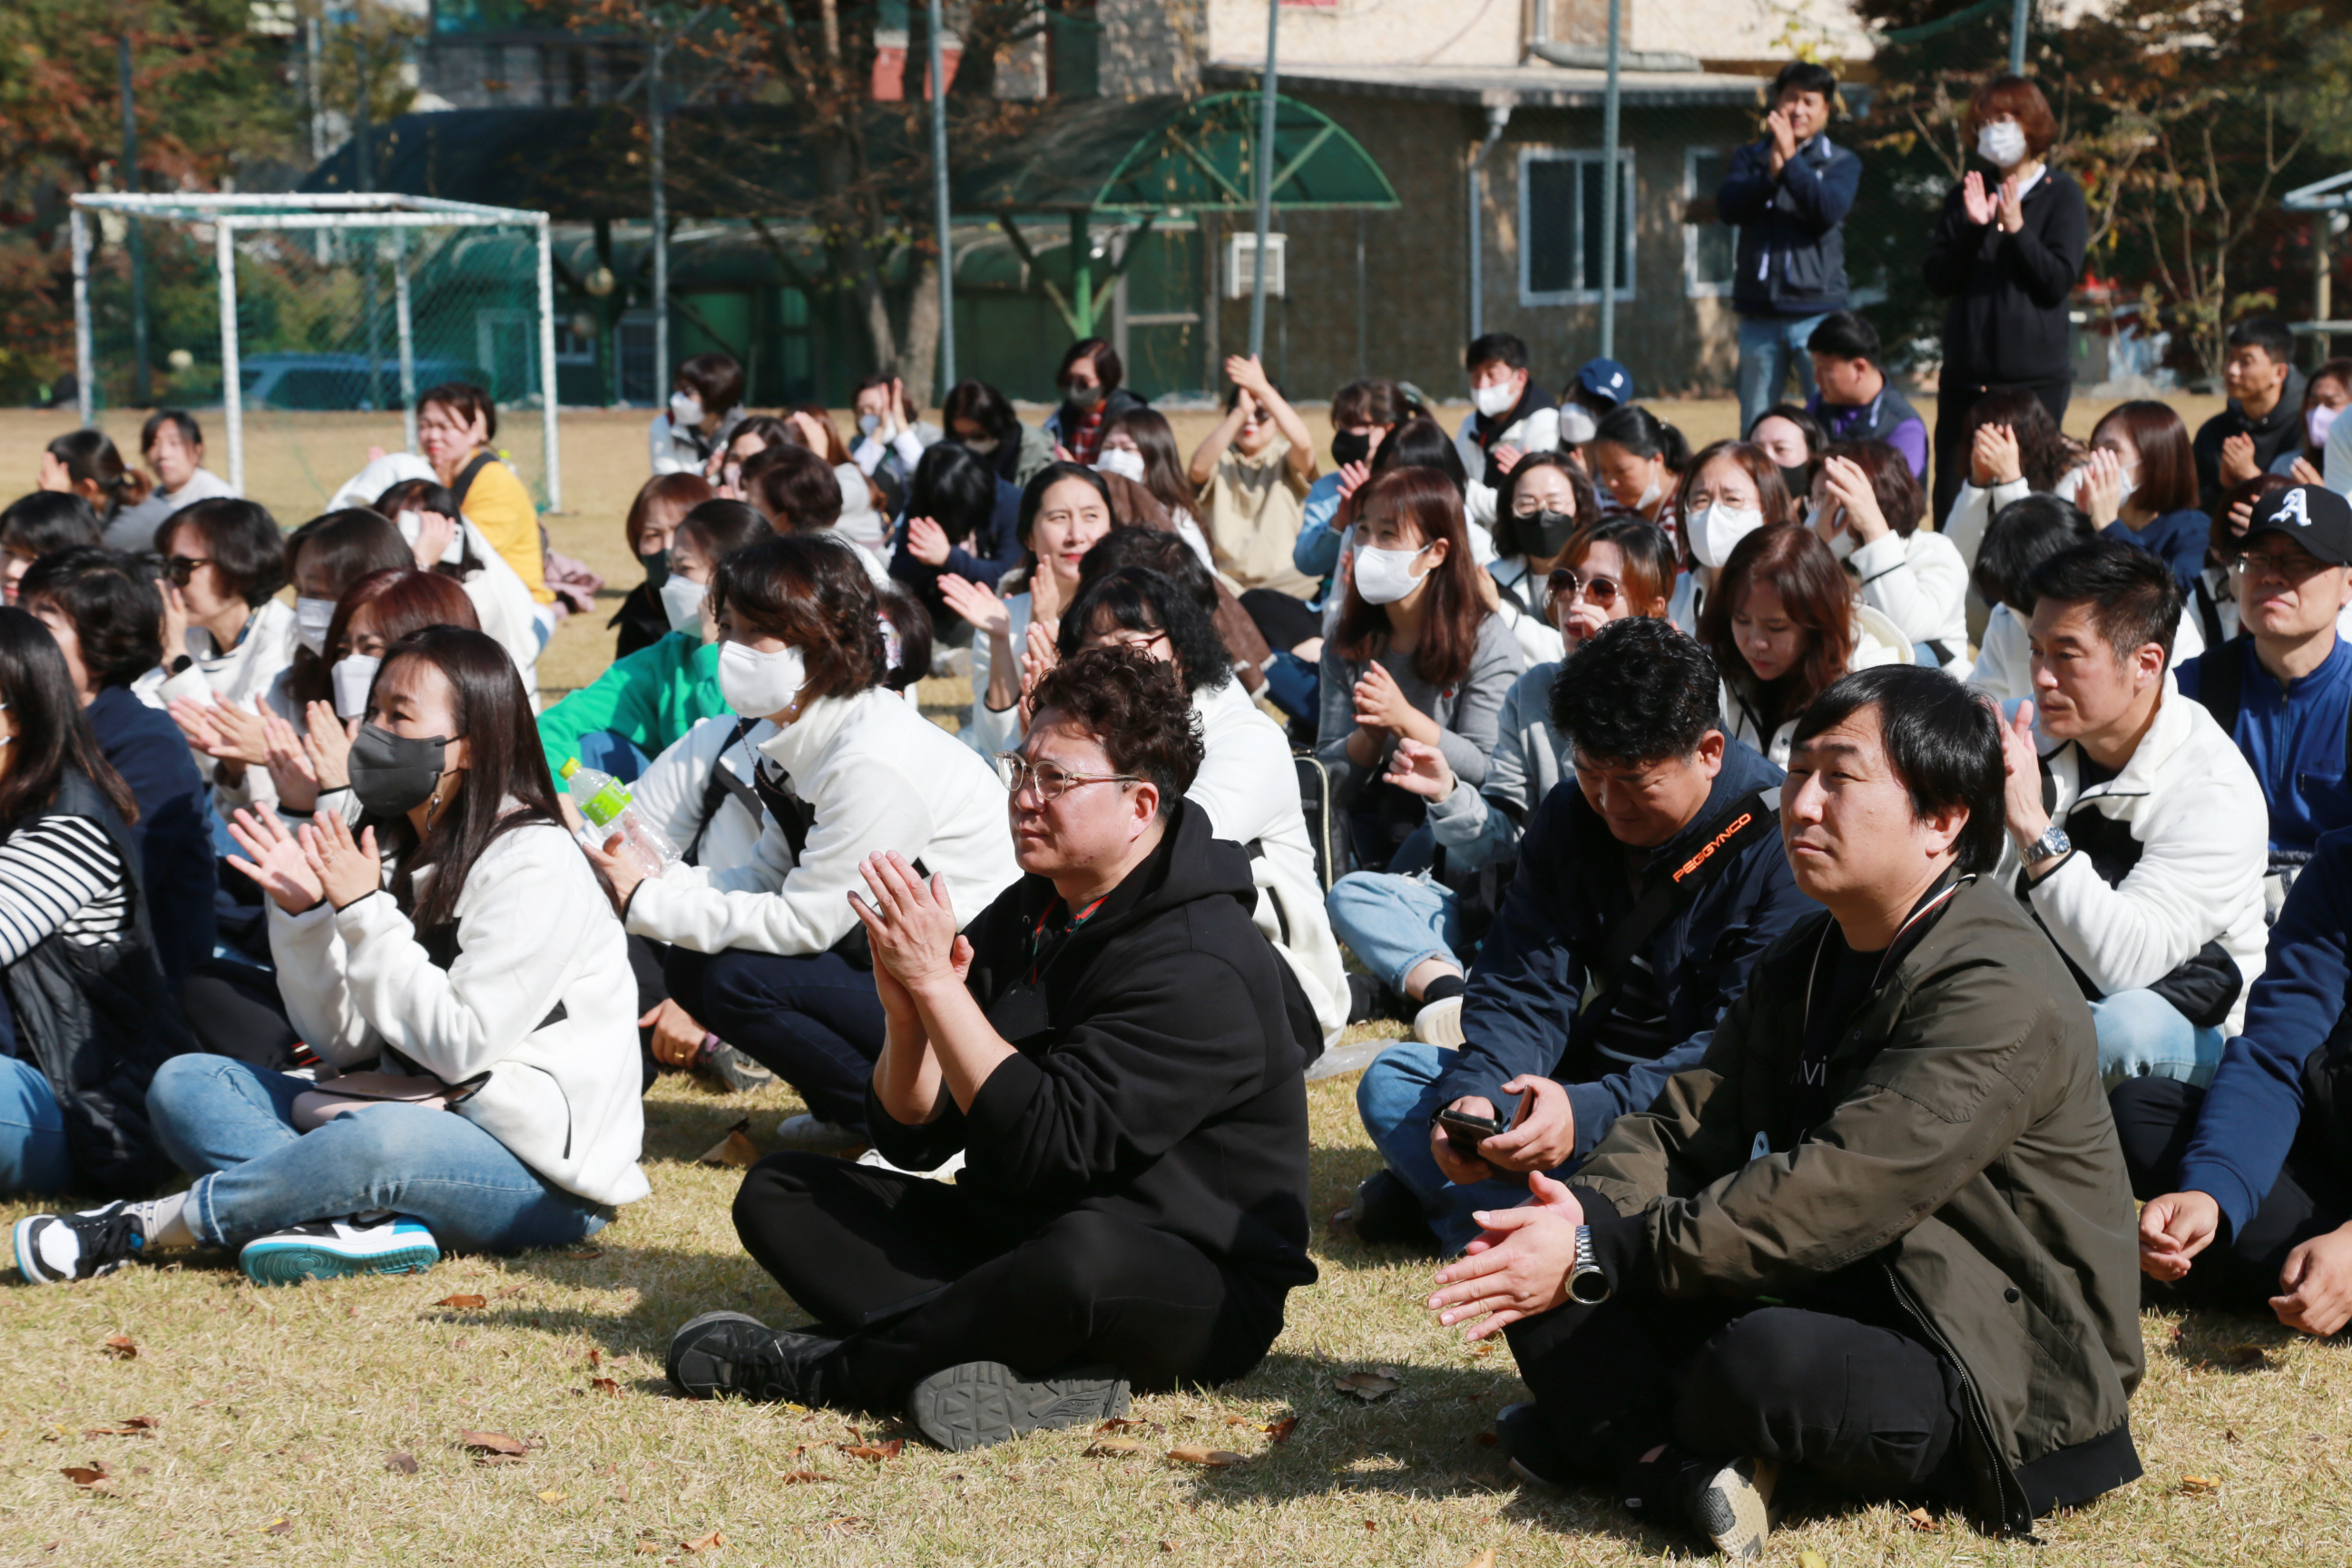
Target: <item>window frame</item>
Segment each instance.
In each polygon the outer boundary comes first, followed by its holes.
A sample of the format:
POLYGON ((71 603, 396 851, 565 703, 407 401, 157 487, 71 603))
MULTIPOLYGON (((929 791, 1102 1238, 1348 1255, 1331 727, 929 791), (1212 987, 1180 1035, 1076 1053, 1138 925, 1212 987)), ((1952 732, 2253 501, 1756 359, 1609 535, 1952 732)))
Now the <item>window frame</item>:
MULTIPOLYGON (((1603 160, 1602 149, 1585 147, 1521 146, 1517 161, 1518 276, 1519 302, 1524 308, 1554 305, 1598 305, 1602 298, 1600 287, 1582 287, 1542 291, 1534 287, 1531 276, 1533 218, 1530 197, 1530 171, 1538 163, 1568 163, 1579 165, 1576 199, 1572 205, 1572 247, 1580 274, 1585 252, 1582 193, 1583 167, 1600 165, 1603 160)), ((1622 232, 1623 285, 1613 292, 1617 304, 1631 303, 1638 300, 1638 243, 1639 186, 1634 147, 1619 148, 1625 221, 1622 232)))
MULTIPOLYGON (((1712 226, 1685 222, 1682 225, 1684 237, 1684 289, 1685 299, 1730 298, 1735 292, 1738 277, 1738 226, 1720 224, 1712 226), (1729 277, 1720 283, 1706 281, 1699 277, 1701 231, 1710 226, 1726 227, 1731 235, 1732 257, 1729 277)), ((1685 146, 1684 153, 1683 198, 1685 210, 1702 195, 1697 185, 1698 162, 1703 156, 1722 159, 1727 172, 1729 157, 1738 150, 1735 147, 1685 146)))

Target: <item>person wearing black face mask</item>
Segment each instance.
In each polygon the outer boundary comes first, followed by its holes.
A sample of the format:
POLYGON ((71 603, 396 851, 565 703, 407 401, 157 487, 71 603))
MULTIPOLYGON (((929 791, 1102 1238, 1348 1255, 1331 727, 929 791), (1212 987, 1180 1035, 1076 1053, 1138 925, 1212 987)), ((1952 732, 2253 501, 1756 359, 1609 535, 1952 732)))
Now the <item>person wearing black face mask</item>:
POLYGON ((1045 421, 1045 431, 1056 446, 1056 458, 1090 466, 1097 458, 1102 431, 1120 416, 1146 405, 1143 399, 1122 387, 1123 365, 1117 350, 1102 338, 1086 338, 1072 344, 1064 356, 1055 378, 1064 395, 1061 405, 1045 421))
POLYGON ((632 588, 607 626, 619 629, 614 659, 624 658, 658 642, 674 628, 658 595, 668 574, 668 557, 677 523, 689 511, 718 493, 699 473, 681 472, 657 476, 642 486, 631 505, 625 526, 628 547, 645 569, 645 581, 632 588))
POLYGON ((1559 453, 1534 453, 1521 458, 1506 479, 1494 531, 1497 555, 1486 568, 1496 592, 1498 614, 1511 628, 1530 665, 1559 660, 1566 653, 1561 636, 1550 618, 1548 583, 1552 569, 1563 558, 1574 535, 1600 516, 1599 503, 1590 479, 1573 461, 1559 453))
MULTIPOLYGON (((1343 500, 1368 479, 1370 463, 1398 422, 1421 407, 1418 397, 1392 380, 1374 378, 1347 384, 1333 395, 1331 405, 1333 469, 1314 480, 1303 500, 1303 516, 1291 560, 1299 572, 1321 582, 1317 594, 1307 604, 1319 615, 1331 604, 1332 581, 1352 515, 1343 500)), ((1312 714, 1311 698, 1297 710, 1312 714)), ((1312 661, 1307 667, 1311 680, 1312 661)))

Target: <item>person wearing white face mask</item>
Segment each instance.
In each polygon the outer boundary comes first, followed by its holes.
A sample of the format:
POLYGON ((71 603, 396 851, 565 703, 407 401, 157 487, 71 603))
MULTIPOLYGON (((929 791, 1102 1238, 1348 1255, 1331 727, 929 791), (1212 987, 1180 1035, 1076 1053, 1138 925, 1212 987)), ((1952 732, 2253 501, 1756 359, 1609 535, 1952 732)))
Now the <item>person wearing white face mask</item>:
POLYGON ((907 395, 904 380, 893 374, 875 374, 859 383, 853 395, 853 411, 860 434, 850 454, 860 471, 882 487, 891 511, 899 508, 923 451, 944 437, 940 426, 918 418, 907 395))
POLYGON ((701 471, 713 452, 725 447, 736 426, 743 421, 744 374, 740 366, 730 354, 709 352, 688 358, 678 364, 668 405, 653 420, 648 435, 649 467, 653 475, 701 471))
POLYGON ((1915 647, 1915 660, 1962 675, 1969 662, 1966 615, 1969 572, 1956 546, 1943 535, 1919 528, 1926 500, 1901 452, 1884 441, 1837 442, 1825 450, 1816 481, 1811 523, 1858 581, 1862 604, 1885 615, 1915 647))
POLYGON ((1694 636, 1718 573, 1741 540, 1763 527, 1793 520, 1793 508, 1777 465, 1759 446, 1725 440, 1708 446, 1688 462, 1672 503, 1672 513, 1681 518, 1683 573, 1675 580, 1667 618, 1686 634, 1694 636))
POLYGON ((824 539, 785 535, 728 555, 711 584, 719 684, 761 761, 755 780, 766 822, 751 859, 736 865, 674 865, 652 879, 619 856, 595 851, 630 932, 670 945, 664 970, 670 999, 693 1019, 799 1089, 811 1112, 788 1123, 787 1139, 805 1143, 864 1142, 866 1085, 886 1026, 860 927, 847 900, 865 856, 890 849, 944 882, 958 910, 981 910, 1018 875, 1002 800, 989 765, 882 684, 889 670, 875 591, 852 556, 824 539))
POLYGON ((1942 334, 1943 357, 1932 465, 1934 516, 1946 517, 1969 466, 1969 409, 1996 387, 2032 392, 2062 426, 2072 386, 2068 303, 2083 271, 2088 232, 2087 208, 2080 184, 2042 161, 2056 138, 2057 121, 2040 89, 2024 78, 2003 75, 1986 82, 1969 106, 1963 127, 1980 160, 1949 193, 1923 258, 1924 278, 1933 291, 1951 299, 1942 334))
POLYGON ((435 481, 415 480, 397 483, 374 499, 373 510, 393 519, 419 569, 446 576, 464 589, 481 629, 499 642, 516 661, 518 671, 536 705, 536 664, 541 649, 534 605, 529 591, 512 569, 464 517, 454 494, 435 481))
POLYGON ((667 575, 657 596, 673 630, 652 646, 613 663, 596 680, 551 706, 538 717, 538 730, 551 772, 557 775, 571 758, 627 783, 699 721, 729 710, 719 679, 719 650, 707 595, 719 562, 737 550, 772 536, 758 511, 742 502, 716 500, 697 505, 679 520, 672 534, 667 575))
MULTIPOLYGON (((1200 520, 1200 500, 1179 456, 1172 429, 1159 411, 1140 407, 1107 423, 1095 467, 1098 472, 1139 486, 1166 511, 1170 527, 1183 540, 1208 571, 1217 570, 1213 547, 1200 520)), ((1121 503, 1117 486, 1112 487, 1115 509, 1121 503)))
POLYGON ((1496 520, 1499 495, 1514 465, 1523 454, 1558 450, 1561 446, 1561 410, 1549 392, 1532 378, 1526 342, 1511 332, 1493 332, 1475 338, 1465 350, 1464 363, 1469 378, 1473 409, 1456 431, 1455 443, 1470 481, 1465 497, 1467 521, 1490 530, 1496 520))
POLYGON ((2205 564, 2213 522, 2200 507, 2192 444, 2185 423, 2168 405, 2154 400, 2135 400, 2116 405, 2093 428, 2089 451, 2081 466, 2061 479, 2057 492, 2079 504, 2104 534, 2165 560, 2185 588, 2192 591, 2205 564))

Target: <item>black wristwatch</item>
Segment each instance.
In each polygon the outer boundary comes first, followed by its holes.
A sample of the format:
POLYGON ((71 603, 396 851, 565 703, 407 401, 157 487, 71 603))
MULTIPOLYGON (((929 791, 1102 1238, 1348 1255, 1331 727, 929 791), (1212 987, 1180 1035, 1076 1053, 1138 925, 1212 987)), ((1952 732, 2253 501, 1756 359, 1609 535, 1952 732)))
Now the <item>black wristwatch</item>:
POLYGON ((1576 1227, 1574 1259, 1567 1279, 1567 1292, 1570 1301, 1583 1305, 1597 1305, 1608 1300, 1612 1293, 1612 1288, 1606 1275, 1595 1259, 1589 1226, 1580 1225, 1576 1227))
POLYGON ((192 667, 194 662, 192 656, 183 652, 170 662, 167 668, 167 674, 173 676, 183 673, 192 667))

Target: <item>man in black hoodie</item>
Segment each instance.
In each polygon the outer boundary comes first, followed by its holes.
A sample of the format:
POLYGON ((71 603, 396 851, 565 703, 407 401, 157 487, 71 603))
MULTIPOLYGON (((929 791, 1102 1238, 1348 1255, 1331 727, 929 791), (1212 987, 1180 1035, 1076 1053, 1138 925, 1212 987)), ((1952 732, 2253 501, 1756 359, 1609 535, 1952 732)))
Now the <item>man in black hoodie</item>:
POLYGON ((2285 324, 2272 316, 2254 316, 2240 321, 2229 332, 2222 380, 2230 399, 2224 409, 2201 425, 2192 442, 2202 510, 2220 519, 2222 491, 2267 471, 2281 456, 2299 452, 2308 441, 2302 410, 2304 378, 2293 366, 2294 336, 2285 324))
POLYGON ((906 1415, 931 1440, 958 1450, 1124 1413, 1129 1389, 1225 1383, 1254 1368, 1281 1330, 1286 1292, 1317 1277, 1307 1252, 1307 1125, 1302 1072, 1318 1029, 1296 980, 1251 921, 1255 893, 1247 857, 1182 798, 1202 757, 1199 730, 1171 666, 1123 647, 1084 653, 1040 680, 1024 746, 1004 760, 1016 856, 1026 874, 959 935, 944 890, 892 854, 866 861, 872 904, 853 896, 871 943, 889 1035, 869 1087, 866 1123, 888 1170, 802 1152, 775 1155, 751 1169, 733 1207, 744 1246, 822 1325, 812 1331, 772 1331, 739 1312, 709 1312, 680 1328, 668 1355, 670 1380, 695 1398, 730 1394, 906 1415), (953 1186, 907 1173, 935 1168, 959 1152, 967 1162, 953 1186))

